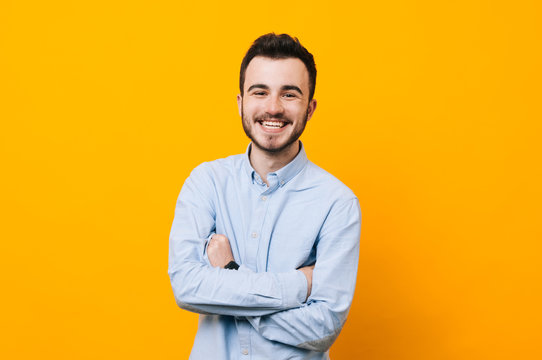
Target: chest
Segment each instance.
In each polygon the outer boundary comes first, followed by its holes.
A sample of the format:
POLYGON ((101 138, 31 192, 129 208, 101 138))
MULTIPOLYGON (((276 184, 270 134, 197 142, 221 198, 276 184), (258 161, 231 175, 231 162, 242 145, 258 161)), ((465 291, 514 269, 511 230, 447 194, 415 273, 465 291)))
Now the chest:
POLYGON ((266 188, 230 186, 225 188, 223 192, 217 193, 216 224, 216 231, 229 237, 235 259, 239 262, 258 272, 264 271, 279 272, 298 268, 315 261, 317 240, 319 232, 326 217, 328 210, 322 199, 322 195, 310 189, 301 190, 286 186, 278 189, 270 193, 266 193, 266 188))

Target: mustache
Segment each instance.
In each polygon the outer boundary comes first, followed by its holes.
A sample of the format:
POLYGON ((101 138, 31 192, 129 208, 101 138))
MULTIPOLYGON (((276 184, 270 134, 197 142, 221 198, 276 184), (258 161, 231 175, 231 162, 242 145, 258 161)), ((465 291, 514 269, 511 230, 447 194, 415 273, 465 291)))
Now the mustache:
POLYGON ((256 121, 261 121, 280 120, 286 122, 291 122, 284 114, 280 113, 281 114, 269 115, 271 114, 266 114, 255 116, 254 119, 256 121))

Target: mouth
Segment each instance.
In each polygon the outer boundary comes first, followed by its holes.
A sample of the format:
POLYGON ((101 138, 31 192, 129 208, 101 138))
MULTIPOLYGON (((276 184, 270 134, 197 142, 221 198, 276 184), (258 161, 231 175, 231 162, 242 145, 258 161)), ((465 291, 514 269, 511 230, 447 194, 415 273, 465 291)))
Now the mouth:
POLYGON ((280 129, 286 126, 288 123, 287 121, 277 120, 258 120, 257 122, 263 127, 267 129, 280 129))

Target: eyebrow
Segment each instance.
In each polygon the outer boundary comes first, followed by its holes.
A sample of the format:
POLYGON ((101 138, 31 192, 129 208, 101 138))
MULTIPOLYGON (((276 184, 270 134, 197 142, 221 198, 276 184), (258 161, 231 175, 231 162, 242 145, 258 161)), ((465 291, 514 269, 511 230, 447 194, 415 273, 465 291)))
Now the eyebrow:
POLYGON ((264 84, 253 84, 255 85, 251 85, 248 89, 247 92, 249 92, 254 89, 257 88, 259 88, 267 90, 271 89, 269 88, 270 87, 264 84))
MULTIPOLYGON (((303 93, 299 87, 294 85, 285 85, 281 87, 281 89, 282 91, 287 90, 292 90, 297 92, 301 95, 303 95, 303 93)), ((271 88, 267 85, 263 84, 253 84, 255 85, 251 85, 248 89, 247 92, 249 92, 252 90, 257 88, 262 89, 268 90, 271 88)))
POLYGON ((301 95, 303 95, 303 93, 300 88, 294 85, 285 85, 281 87, 281 90, 291 90, 296 91, 301 95))

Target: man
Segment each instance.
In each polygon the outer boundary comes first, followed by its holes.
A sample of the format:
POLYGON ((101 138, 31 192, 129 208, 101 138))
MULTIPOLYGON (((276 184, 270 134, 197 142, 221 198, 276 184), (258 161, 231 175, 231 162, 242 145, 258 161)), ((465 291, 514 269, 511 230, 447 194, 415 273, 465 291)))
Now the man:
POLYGON ((299 138, 316 108, 315 92, 316 70, 313 57, 297 40, 287 35, 266 34, 256 40, 242 61, 240 77, 240 93, 237 100, 244 130, 251 140, 246 153, 202 164, 193 170, 182 189, 178 200, 170 238, 169 273, 176 301, 181 308, 202 314, 190 358, 198 360, 247 359, 329 359, 328 351, 344 324, 353 296, 356 279, 360 229, 360 214, 358 201, 354 194, 338 180, 309 161, 299 138))

